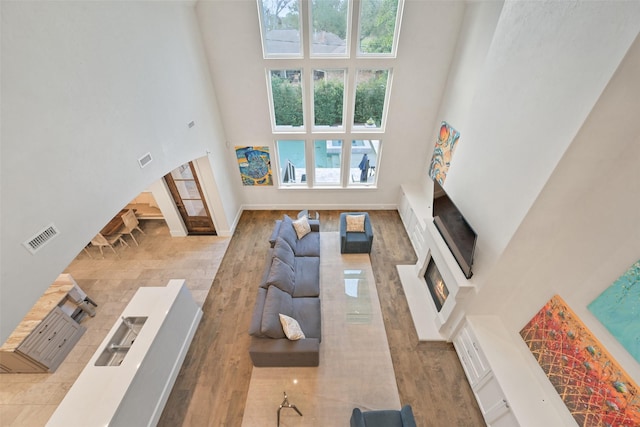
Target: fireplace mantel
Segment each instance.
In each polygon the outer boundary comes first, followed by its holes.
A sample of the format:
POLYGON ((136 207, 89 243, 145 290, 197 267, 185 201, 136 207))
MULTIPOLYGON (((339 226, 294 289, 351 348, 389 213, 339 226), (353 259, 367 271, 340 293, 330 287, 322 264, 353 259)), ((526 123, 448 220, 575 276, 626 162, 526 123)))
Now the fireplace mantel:
POLYGON ((429 191, 418 185, 402 185, 402 191, 399 212, 418 258, 416 265, 397 265, 398 271, 419 339, 423 341, 450 341, 454 331, 463 319, 465 314, 460 303, 470 295, 475 293, 475 286, 472 281, 466 278, 433 222, 431 203, 432 197, 429 191), (439 312, 423 278, 425 270, 430 259, 433 259, 450 293, 439 312))

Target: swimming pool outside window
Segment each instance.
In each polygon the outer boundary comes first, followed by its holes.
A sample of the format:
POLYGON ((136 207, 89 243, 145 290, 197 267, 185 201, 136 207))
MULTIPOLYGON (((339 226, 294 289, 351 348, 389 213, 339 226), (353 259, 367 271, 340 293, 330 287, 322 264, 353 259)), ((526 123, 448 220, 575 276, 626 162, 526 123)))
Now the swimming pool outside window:
POLYGON ((305 140, 276 140, 279 175, 280 183, 289 186, 295 186, 306 185, 307 180, 305 154, 305 140))
POLYGON ((315 163, 314 180, 314 184, 319 185, 340 185, 341 180, 342 140, 314 140, 314 157, 315 163))

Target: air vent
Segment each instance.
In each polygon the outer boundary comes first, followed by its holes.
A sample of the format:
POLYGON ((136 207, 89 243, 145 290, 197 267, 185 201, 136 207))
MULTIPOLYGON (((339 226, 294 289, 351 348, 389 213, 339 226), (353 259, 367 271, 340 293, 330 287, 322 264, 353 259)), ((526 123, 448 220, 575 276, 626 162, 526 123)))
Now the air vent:
POLYGON ((23 243, 23 246, 30 252, 34 254, 51 241, 55 237, 60 233, 56 226, 53 224, 51 224, 23 243))
POLYGON ((148 165, 152 161, 152 157, 150 153, 146 153, 145 155, 138 159, 138 162, 141 168, 143 168, 148 165))

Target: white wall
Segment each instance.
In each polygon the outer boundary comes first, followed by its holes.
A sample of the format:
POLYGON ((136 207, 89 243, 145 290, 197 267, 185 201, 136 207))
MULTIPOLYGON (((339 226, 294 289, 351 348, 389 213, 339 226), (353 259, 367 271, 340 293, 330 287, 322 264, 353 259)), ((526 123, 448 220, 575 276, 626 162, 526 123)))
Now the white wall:
MULTIPOLYGON (((409 0, 405 3, 397 61, 394 65, 387 131, 383 144, 378 189, 317 190, 291 189, 280 190, 275 187, 242 187, 238 171, 233 175, 231 184, 241 195, 244 206, 254 208, 298 208, 302 206, 311 208, 378 207, 396 208, 399 197, 399 184, 419 178, 428 166, 427 154, 433 143, 426 135, 425 129, 431 130, 438 119, 436 115, 445 85, 457 37, 464 13, 464 2, 453 2, 409 0)), ((197 10, 218 100, 223 107, 221 111, 229 146, 225 154, 227 162, 235 162, 234 146, 267 145, 275 153, 270 124, 265 73, 260 42, 256 0, 222 0, 198 3, 197 10)), ((322 61, 323 66, 344 67, 345 60, 322 61)), ((318 60, 305 60, 303 66, 308 69, 318 65, 318 60)))
MULTIPOLYGON (((193 159, 224 150, 225 139, 205 57, 192 2, 5 2, 1 4, 2 22, 2 88, 1 229, 0 340, 4 340, 44 290, 113 215, 153 182, 174 168, 193 159), (20 244, 53 221, 62 233, 34 256, 26 251, 20 244), (148 152, 153 156, 153 162, 142 170, 136 160, 148 152), (193 120, 197 125, 189 130, 187 123, 193 120)), ((234 218, 240 206, 231 189, 220 188, 220 196, 224 203, 224 216, 234 218)), ((222 187, 229 167, 226 160, 214 155, 210 161, 222 187)))
POLYGON ((475 312, 500 314, 509 330, 517 333, 554 294, 559 294, 595 334, 635 380, 640 382, 640 364, 632 358, 585 307, 640 258, 640 122, 637 115, 640 107, 640 40, 639 36, 573 141, 506 249, 502 258, 489 278, 490 287, 485 288, 474 305, 475 312))
MULTIPOLYGON (((439 131, 441 121, 446 121, 457 130, 467 128, 466 124, 470 107, 473 100, 478 80, 482 74, 486 56, 491 43, 504 2, 500 1, 490 1, 486 2, 471 2, 466 5, 464 19, 457 42, 455 55, 452 62, 443 99, 439 111, 439 120, 434 127, 433 134, 433 144, 435 145, 439 131)), ((428 169, 424 175, 428 178, 428 169)))
POLYGON ((640 2, 569 2, 555 1, 537 2, 505 1, 492 41, 476 84, 474 95, 460 131, 461 135, 444 187, 478 234, 474 279, 477 284, 486 284, 488 272, 498 259, 578 131, 637 34, 640 26, 640 2))

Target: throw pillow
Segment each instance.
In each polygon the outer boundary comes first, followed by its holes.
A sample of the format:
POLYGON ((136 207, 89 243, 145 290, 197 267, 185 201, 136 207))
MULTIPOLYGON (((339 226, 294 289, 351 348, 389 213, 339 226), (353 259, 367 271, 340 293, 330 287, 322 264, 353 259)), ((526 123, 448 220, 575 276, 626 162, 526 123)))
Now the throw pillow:
POLYGON ((308 221, 308 217, 304 216, 294 221, 293 222, 293 226, 296 232, 297 238, 300 239, 304 237, 306 235, 311 232, 311 229, 308 221))
POLYGON ((365 232, 365 215, 346 215, 346 221, 347 225, 346 230, 348 232, 365 232))
POLYGON ((295 340, 304 339, 305 337, 304 333, 301 328, 298 322, 294 319, 288 316, 281 314, 279 314, 280 321, 283 329, 286 336, 289 340, 295 340))

